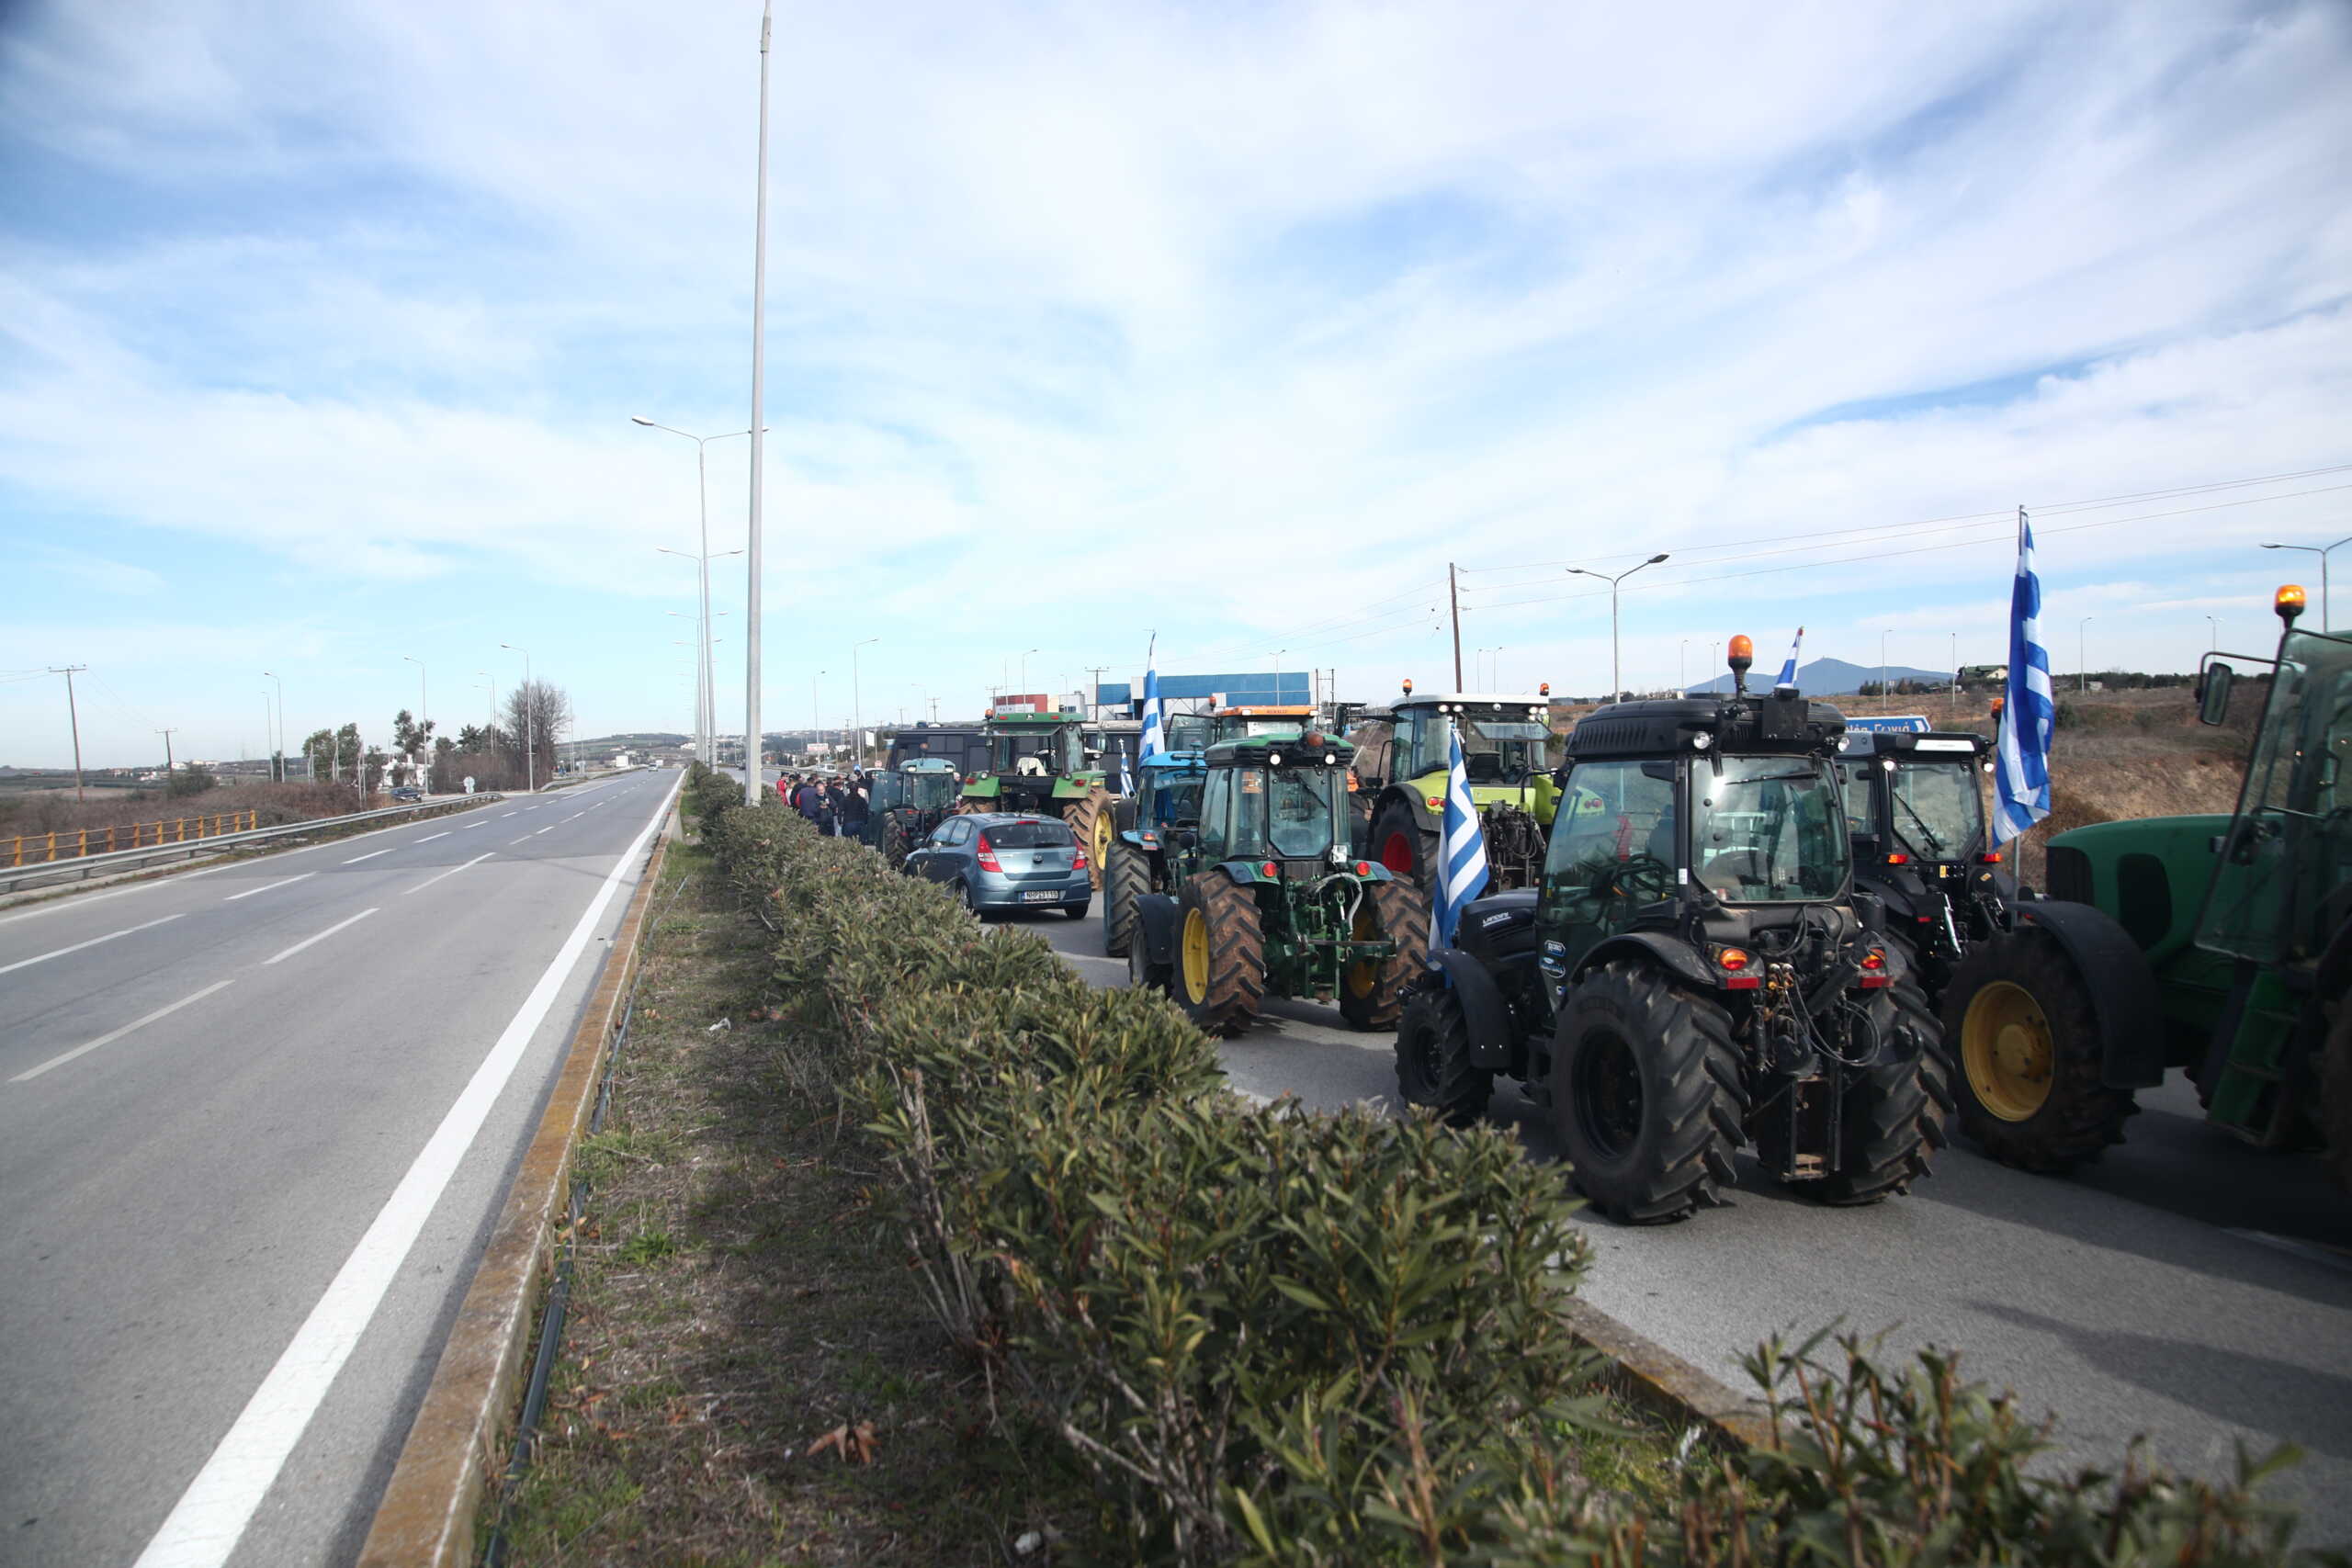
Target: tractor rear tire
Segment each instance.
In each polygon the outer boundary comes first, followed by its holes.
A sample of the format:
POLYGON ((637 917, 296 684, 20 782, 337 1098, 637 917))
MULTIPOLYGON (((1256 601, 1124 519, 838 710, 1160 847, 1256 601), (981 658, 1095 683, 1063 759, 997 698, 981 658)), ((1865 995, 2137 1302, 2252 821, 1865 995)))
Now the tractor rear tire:
POLYGON ((1823 1179, 1797 1184, 1804 1195, 1833 1206, 1864 1206, 1907 1190, 1911 1181, 1928 1175, 1934 1152, 1948 1143, 1947 1117, 1952 1106, 1939 1028, 1911 967, 1904 977, 1872 995, 1866 1009, 1880 1043, 1881 1060, 1847 1082, 1842 1101, 1844 1166, 1823 1179))
POLYGON ((2318 1120, 2324 1163, 2341 1185, 2352 1190, 2352 997, 2340 1003, 2327 1034, 2320 1071, 2321 1090, 2318 1120))
POLYGON ((1364 884, 1364 897, 1358 906, 1352 935, 1359 941, 1391 941, 1397 951, 1385 960, 1368 960, 1346 966, 1341 972, 1338 1000, 1343 1020, 1357 1031, 1385 1031, 1396 1026, 1405 989, 1419 976, 1425 966, 1430 936, 1429 905, 1419 888, 1394 881, 1364 884))
POLYGON ((1474 1065, 1466 1021, 1457 992, 1450 987, 1417 989, 1401 1008, 1395 1047, 1399 1100, 1408 1105, 1431 1109, 1450 1126, 1466 1128, 1479 1122, 1492 1095, 1493 1072, 1474 1065))
POLYGON ((2100 1032, 2089 991, 2074 966, 2051 940, 2025 929, 1973 946, 1954 970, 1943 1009, 1944 1032, 1960 1127, 1993 1158, 2018 1168, 2052 1174, 2098 1157, 2109 1145, 2121 1143, 2123 1122, 2138 1111, 2132 1091, 2109 1088, 2101 1080, 2100 1032))
POLYGON ((902 867, 913 845, 904 818, 897 812, 890 812, 882 818, 878 839, 878 848, 888 865, 895 871, 902 867))
POLYGON ((1424 828, 1418 814, 1402 803, 1393 801, 1374 813, 1365 856, 1385 865, 1398 878, 1411 883, 1433 897, 1440 854, 1440 834, 1424 828))
POLYGON ((1110 806, 1111 798, 1104 788, 1097 784, 1083 797, 1064 807, 1061 816, 1079 844, 1087 853, 1091 886, 1099 891, 1102 887, 1107 843, 1112 835, 1113 816, 1110 806))
POLYGON ((1211 1035, 1238 1035, 1255 1021, 1265 992, 1266 973, 1261 917, 1252 895, 1221 871, 1209 871, 1186 880, 1178 895, 1173 996, 1195 1024, 1211 1035))
POLYGON ((1730 1013, 1715 998, 1676 982, 1650 965, 1618 960, 1574 985, 1557 1026, 1549 1089, 1555 1126, 1570 1166, 1571 1179, 1598 1210, 1619 1224, 1645 1224, 1681 1220, 1702 1205, 1713 1206, 1736 1179, 1735 1152, 1744 1140, 1745 1100, 1730 1013))
POLYGON ((1114 838, 1105 865, 1102 889, 1104 951, 1109 957, 1124 957, 1139 936, 1138 897, 1152 890, 1149 861, 1144 852, 1120 839, 1114 838))

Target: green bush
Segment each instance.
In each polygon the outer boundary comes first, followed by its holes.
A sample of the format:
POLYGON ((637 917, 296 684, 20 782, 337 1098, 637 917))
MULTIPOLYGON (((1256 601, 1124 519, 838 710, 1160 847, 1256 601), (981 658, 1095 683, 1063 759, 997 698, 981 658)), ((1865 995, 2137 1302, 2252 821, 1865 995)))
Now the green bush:
POLYGON ((1603 1428, 1593 1365, 1559 1310, 1589 1260, 1563 1182, 1499 1131, 1248 1105, 1223 1091, 1216 1046, 1156 994, 1091 989, 1038 938, 975 922, 935 886, 894 874, 858 844, 822 838, 787 809, 713 805, 702 829, 727 882, 776 934, 774 972, 802 1059, 842 1096, 891 1173, 912 1272, 942 1321, 1003 1393, 1096 1475, 1141 1560, 1282 1563, 1691 1564, 2018 1562, 2071 1565, 2284 1561, 2286 1525, 2238 1486, 2199 1487, 2130 1461, 2120 1474, 2048 1477, 2026 1470, 2045 1438, 1933 1351, 1891 1374, 1849 1341, 1840 1366, 1815 1340, 1791 1352, 1768 1344, 1751 1363, 1783 1437, 1777 1450, 1697 1456, 1635 1492, 1598 1488, 1580 1472, 1579 1446, 1603 1428))

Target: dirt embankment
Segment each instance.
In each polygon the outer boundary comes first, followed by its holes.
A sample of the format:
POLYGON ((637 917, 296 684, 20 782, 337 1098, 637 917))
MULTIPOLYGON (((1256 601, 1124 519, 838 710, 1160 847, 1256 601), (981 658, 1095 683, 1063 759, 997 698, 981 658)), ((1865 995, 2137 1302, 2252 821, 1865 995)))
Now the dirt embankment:
POLYGON ((162 790, 92 792, 87 799, 76 802, 70 790, 32 793, 0 800, 0 839, 210 817, 250 811, 257 813, 256 826, 266 827, 339 815, 361 808, 351 784, 239 782, 186 795, 171 796, 162 790))

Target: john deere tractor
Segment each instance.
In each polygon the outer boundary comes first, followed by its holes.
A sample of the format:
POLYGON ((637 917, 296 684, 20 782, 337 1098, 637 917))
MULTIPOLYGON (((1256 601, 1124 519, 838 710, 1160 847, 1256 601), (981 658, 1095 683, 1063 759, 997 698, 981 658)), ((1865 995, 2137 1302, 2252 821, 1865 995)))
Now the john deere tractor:
POLYGON ((899 869, 910 849, 956 810, 962 784, 953 763, 944 758, 914 757, 870 774, 869 813, 863 834, 864 841, 881 852, 893 870, 899 869))
POLYGON ((1172 839, 1180 830, 1197 829, 1206 770, 1203 751, 1164 751, 1136 766, 1134 795, 1113 803, 1113 832, 1102 877, 1102 915, 1106 954, 1114 957, 1126 957, 1139 919, 1138 900, 1145 895, 1167 891, 1169 858, 1172 839))
POLYGON ((1884 902, 1890 927, 1908 936, 1919 962, 1919 984, 1931 1008, 1939 1009, 1955 967, 1970 948, 2008 930, 2018 890, 1989 841, 1983 798, 1991 767, 1992 741, 1974 732, 1849 730, 1841 746, 1838 769, 1855 860, 1855 884, 1884 902))
POLYGON ((987 767, 966 775, 959 808, 967 812, 1010 812, 1057 816, 1069 825, 1080 843, 1088 849, 1092 878, 1098 888, 1110 833, 1109 795, 1099 761, 1087 756, 1084 737, 1088 721, 1073 711, 1035 712, 999 709, 986 721, 987 767))
POLYGON ((1404 1005, 1396 1046, 1401 1098, 1465 1125, 1483 1113, 1497 1077, 1515 1077, 1549 1113, 1577 1185, 1598 1209, 1622 1223, 1670 1222, 1719 1201, 1740 1146, 1752 1144, 1765 1173, 1829 1204, 1866 1204, 1901 1191, 1928 1171, 1949 1107, 1936 1023, 1917 988, 1909 944, 1886 928, 1880 900, 1853 890, 1849 843, 1834 769, 1843 716, 1792 692, 1747 695, 1748 638, 1734 638, 1730 698, 1645 700, 1604 706, 1578 722, 1539 886, 1480 897, 1463 908, 1454 945, 1438 948, 1404 1005))
POLYGON ((1354 733, 1367 740, 1356 767, 1362 790, 1357 808, 1363 853, 1425 889, 1433 892, 1449 763, 1449 724, 1460 733, 1470 793, 1481 815, 1492 889, 1499 890, 1534 886, 1544 859, 1545 831, 1553 822, 1558 791, 1552 777, 1554 747, 1548 692, 1521 696, 1415 693, 1408 680, 1403 695, 1385 710, 1367 710, 1358 716, 1354 733))
POLYGON ((2030 1170, 2062 1171, 2120 1142, 2138 1089, 2160 1084, 2167 1068, 2186 1068, 2213 1124, 2262 1149, 2321 1148, 2336 1177, 2352 1186, 2352 638, 2297 627, 2304 592, 2290 584, 2275 599, 2283 629, 2274 658, 2209 654, 2200 676, 2200 718, 2212 725, 2226 719, 2238 665, 2268 665, 2272 671, 2234 814, 2119 820, 2057 833, 2047 844, 2048 898, 2018 904, 2013 932, 1973 949, 1954 976, 1943 1015, 1958 1057, 1961 1126, 1997 1159, 2030 1170))
POLYGON ((1419 971, 1428 936, 1427 905, 1419 891, 1375 863, 1355 858, 1349 845, 1346 776, 1352 746, 1312 730, 1235 738, 1206 749, 1197 825, 1162 833, 1167 892, 1142 893, 1135 899, 1139 921, 1127 950, 1134 982, 1168 990, 1197 1024, 1212 1033, 1237 1034, 1250 1027, 1267 995, 1334 1000, 1351 1026, 1370 1031, 1393 1025, 1403 989, 1419 971))

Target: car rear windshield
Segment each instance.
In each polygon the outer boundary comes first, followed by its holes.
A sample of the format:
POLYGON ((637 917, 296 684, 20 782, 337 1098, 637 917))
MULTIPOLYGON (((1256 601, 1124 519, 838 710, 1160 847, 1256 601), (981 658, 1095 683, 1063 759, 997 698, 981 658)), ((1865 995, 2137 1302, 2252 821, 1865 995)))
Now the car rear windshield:
POLYGON ((991 847, 1001 850, 1025 850, 1067 847, 1075 842, 1070 830, 1059 822, 1035 821, 991 825, 984 830, 984 836, 991 847))

